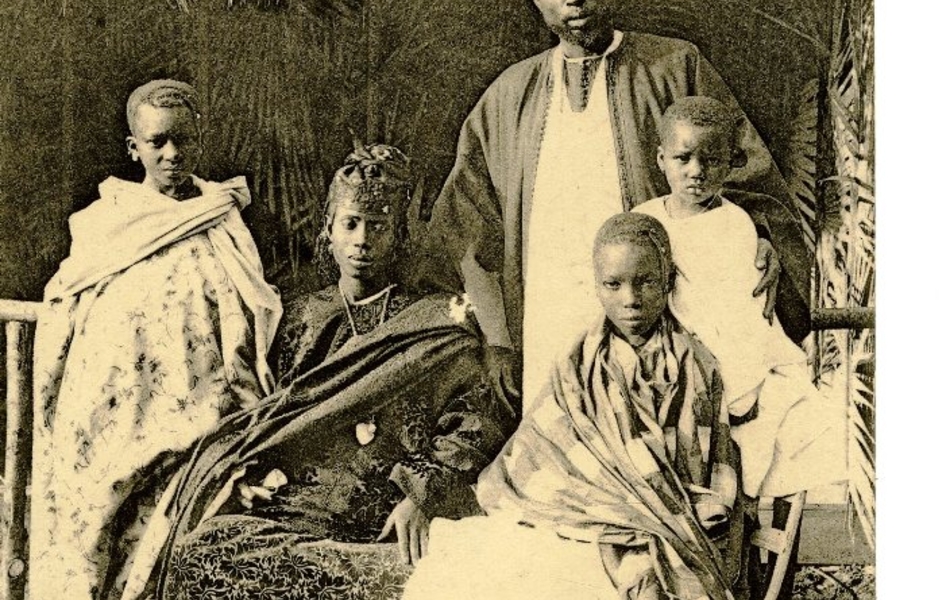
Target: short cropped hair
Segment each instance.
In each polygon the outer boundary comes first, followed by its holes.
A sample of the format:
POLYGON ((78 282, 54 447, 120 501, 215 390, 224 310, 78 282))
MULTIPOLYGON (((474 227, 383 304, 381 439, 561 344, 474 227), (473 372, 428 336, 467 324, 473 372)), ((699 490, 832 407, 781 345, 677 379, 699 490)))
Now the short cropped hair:
POLYGON ((710 127, 719 129, 728 140, 732 156, 731 164, 735 168, 744 166, 747 158, 744 151, 740 147, 744 118, 742 114, 718 100, 707 96, 686 96, 676 100, 668 107, 661 118, 659 131, 661 144, 665 143, 674 124, 679 123, 686 123, 701 127, 710 127))
POLYGON ((151 81, 135 89, 127 100, 126 113, 129 128, 134 134, 134 125, 138 107, 147 104, 157 108, 185 107, 192 112, 200 123, 201 114, 198 103, 198 94, 194 87, 186 83, 169 79, 160 79, 151 81))

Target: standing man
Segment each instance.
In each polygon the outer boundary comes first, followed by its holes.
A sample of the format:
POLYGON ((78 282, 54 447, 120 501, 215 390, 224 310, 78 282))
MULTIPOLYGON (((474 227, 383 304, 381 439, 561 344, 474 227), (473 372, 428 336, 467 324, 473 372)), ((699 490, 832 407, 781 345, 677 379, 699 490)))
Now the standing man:
MULTIPOLYGON (((492 360, 503 383, 516 388, 523 357, 523 398, 530 403, 539 392, 555 353, 567 346, 598 309, 590 268, 590 249, 596 230, 610 216, 669 191, 656 162, 659 120, 665 108, 680 96, 710 95, 738 109, 732 93, 694 45, 684 41, 616 29, 616 0, 533 0, 547 26, 561 39, 557 46, 508 68, 488 88, 462 126, 455 164, 433 209, 423 275, 436 285, 466 289, 493 352, 492 360)), ((766 311, 770 317, 776 305, 791 337, 799 341, 807 331, 809 258, 787 187, 760 137, 746 121, 742 156, 736 156, 734 181, 748 183, 779 198, 751 194, 742 205, 756 223, 761 238, 757 262, 764 276, 755 294, 768 293, 766 311)))

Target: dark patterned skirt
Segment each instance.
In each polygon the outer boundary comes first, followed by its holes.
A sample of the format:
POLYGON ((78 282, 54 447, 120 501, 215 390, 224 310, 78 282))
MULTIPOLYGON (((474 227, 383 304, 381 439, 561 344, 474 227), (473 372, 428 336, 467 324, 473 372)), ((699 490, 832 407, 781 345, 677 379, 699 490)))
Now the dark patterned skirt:
POLYGON ((398 599, 412 568, 402 562, 395 544, 360 543, 342 543, 289 532, 273 521, 245 515, 221 515, 208 520, 174 550, 165 582, 165 600, 211 600, 379 600, 398 599))

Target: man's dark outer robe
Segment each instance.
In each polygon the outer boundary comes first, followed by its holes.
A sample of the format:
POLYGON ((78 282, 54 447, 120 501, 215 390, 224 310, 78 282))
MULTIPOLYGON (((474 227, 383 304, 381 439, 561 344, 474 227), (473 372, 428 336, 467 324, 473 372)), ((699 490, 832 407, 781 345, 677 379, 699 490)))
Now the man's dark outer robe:
MULTIPOLYGON (((478 315, 490 342, 495 344, 491 329, 506 328, 513 347, 521 350, 524 295, 523 260, 540 147, 553 84, 552 49, 509 67, 489 86, 464 123, 459 138, 456 162, 433 208, 427 238, 418 261, 422 282, 449 290, 466 289, 478 311, 489 295, 498 296, 497 285, 484 286, 485 276, 500 284, 505 323, 485 323, 487 310, 478 315)), ((625 210, 670 191, 656 161, 659 122, 664 110, 681 96, 710 95, 738 109, 738 103, 723 81, 694 45, 681 40, 626 31, 619 47, 606 57, 608 95, 625 210)), ((803 237, 797 208, 763 141, 749 123, 742 146, 749 158, 747 166, 734 172, 731 180, 737 187, 762 193, 728 192, 756 223, 761 236, 771 239, 782 267, 776 311, 787 333, 798 342, 809 330, 808 302, 811 255, 803 237)))

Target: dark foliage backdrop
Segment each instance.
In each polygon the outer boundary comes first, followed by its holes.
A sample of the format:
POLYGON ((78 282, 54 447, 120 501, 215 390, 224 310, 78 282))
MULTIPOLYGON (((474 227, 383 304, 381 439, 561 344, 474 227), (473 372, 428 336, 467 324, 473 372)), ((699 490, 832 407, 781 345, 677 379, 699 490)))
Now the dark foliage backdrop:
MULTIPOLYGON (((506 66, 553 44, 529 0, 76 0, 0 0, 0 298, 40 299, 43 286, 68 251, 67 217, 96 199, 98 183, 110 175, 139 180, 143 175, 125 154, 124 102, 131 89, 152 78, 173 76, 196 84, 207 112, 206 149, 198 174, 212 178, 247 175, 256 201, 244 214, 261 248, 268 274, 288 297, 323 284, 312 262, 327 181, 356 139, 399 144, 415 161, 422 218, 452 164, 458 127, 484 88, 506 66)), ((873 0, 630 0, 623 4, 625 28, 693 40, 721 73, 769 145, 798 202, 806 234, 816 253, 813 288, 815 307, 874 307, 875 283, 873 0)), ((875 517, 874 332, 825 331, 809 340, 816 378, 848 399, 852 480, 847 490, 856 520, 872 544, 875 517)))
MULTIPOLYGON (((261 246, 269 273, 290 293, 318 285, 310 261, 327 181, 355 138, 400 144, 414 159, 426 209, 451 165, 458 126, 483 89, 504 67, 553 43, 529 1, 489 0, 478 2, 407 0, 3 0, 0 15, 0 298, 39 299, 45 282, 68 251, 67 217, 96 198, 98 183, 109 175, 135 179, 143 175, 125 154, 124 100, 134 87, 154 77, 177 77, 197 84, 207 111, 206 152, 198 173, 213 178, 248 175, 256 200, 245 215, 261 246)), ((789 172, 800 90, 827 70, 830 4, 816 0, 725 0, 716 4, 694 0, 643 0, 626 4, 624 20, 628 27, 693 40, 720 70, 771 147, 784 172, 789 172)))

